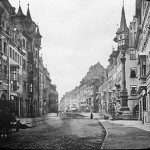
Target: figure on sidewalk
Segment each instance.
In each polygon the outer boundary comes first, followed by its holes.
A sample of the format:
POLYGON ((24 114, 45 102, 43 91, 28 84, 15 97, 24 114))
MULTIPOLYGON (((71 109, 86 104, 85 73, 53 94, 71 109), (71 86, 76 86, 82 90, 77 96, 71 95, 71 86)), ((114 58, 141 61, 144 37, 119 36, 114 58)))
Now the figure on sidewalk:
POLYGON ((91 113, 90 118, 91 119, 93 119, 93 113, 91 113))

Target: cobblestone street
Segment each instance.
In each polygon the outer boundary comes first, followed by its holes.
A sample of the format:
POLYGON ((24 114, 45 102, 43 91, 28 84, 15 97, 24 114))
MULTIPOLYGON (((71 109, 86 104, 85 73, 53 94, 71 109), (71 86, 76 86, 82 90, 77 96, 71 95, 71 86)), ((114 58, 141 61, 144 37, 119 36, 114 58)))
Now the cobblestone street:
POLYGON ((23 129, 18 132, 11 134, 9 140, 0 144, 0 148, 25 149, 54 149, 70 149, 84 149, 88 150, 92 149, 100 149, 102 144, 103 139, 105 135, 105 134, 104 130, 96 119, 90 119, 86 117, 85 118, 80 116, 72 116, 70 115, 66 117, 60 117, 54 116, 49 118, 46 122, 46 123, 30 129, 23 129))

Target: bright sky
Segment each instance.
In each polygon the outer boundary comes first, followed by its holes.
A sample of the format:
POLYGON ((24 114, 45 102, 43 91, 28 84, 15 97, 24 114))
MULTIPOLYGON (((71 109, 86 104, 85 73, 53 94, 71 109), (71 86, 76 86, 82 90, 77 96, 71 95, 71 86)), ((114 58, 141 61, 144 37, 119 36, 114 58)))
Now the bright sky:
MULTIPOLYGON (((96 64, 98 61, 106 68, 108 64, 108 58, 112 51, 112 45, 117 46, 113 41, 113 39, 117 30, 117 24, 120 25, 121 16, 121 12, 123 1, 121 0, 42 0, 20 0, 20 3, 24 14, 26 15, 27 9, 27 4, 29 3, 30 10, 31 16, 35 23, 38 23, 41 35, 42 35, 42 49, 40 53, 43 57, 44 63, 48 70, 53 84, 56 84, 59 95, 59 101, 64 93, 74 89, 76 85, 79 86, 80 82, 85 75, 88 71, 90 66, 96 64)), ((135 13, 135 0, 125 0, 124 4, 127 26, 132 20, 135 13)), ((19 4, 19 0, 13 0, 9 0, 12 6, 16 7, 16 11, 18 11, 19 4)))

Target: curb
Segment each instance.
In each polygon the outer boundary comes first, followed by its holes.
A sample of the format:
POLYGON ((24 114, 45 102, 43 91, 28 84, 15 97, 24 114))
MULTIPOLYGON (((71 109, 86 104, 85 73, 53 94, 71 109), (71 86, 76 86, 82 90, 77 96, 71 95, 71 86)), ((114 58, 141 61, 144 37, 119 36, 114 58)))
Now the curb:
POLYGON ((104 149, 105 145, 107 141, 108 135, 108 131, 106 127, 100 122, 100 120, 97 121, 102 125, 102 126, 105 130, 106 131, 106 135, 103 141, 102 145, 100 149, 104 149))

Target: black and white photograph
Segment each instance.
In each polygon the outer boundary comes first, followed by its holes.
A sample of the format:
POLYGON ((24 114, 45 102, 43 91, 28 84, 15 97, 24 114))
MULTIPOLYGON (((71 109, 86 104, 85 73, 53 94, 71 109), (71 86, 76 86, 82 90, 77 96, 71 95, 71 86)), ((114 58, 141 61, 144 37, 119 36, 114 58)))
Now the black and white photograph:
POLYGON ((86 150, 115 149, 150 149, 150 0, 42 0, 0 0, 0 149, 20 149, 65 150, 86 150))

